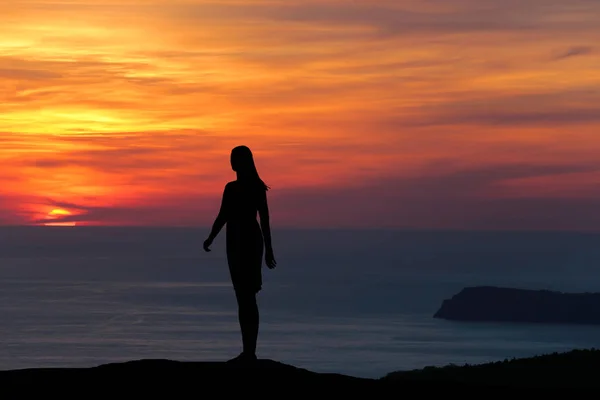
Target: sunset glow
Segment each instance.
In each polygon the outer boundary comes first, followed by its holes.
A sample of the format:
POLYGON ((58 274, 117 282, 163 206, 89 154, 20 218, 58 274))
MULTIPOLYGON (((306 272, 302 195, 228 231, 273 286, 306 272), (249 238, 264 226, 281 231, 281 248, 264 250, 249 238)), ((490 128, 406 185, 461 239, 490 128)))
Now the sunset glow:
POLYGON ((71 225, 207 225, 214 219, 225 182, 236 178, 229 165, 229 150, 244 143, 254 151, 258 169, 269 185, 273 224, 280 226, 355 226, 435 228, 600 230, 600 5, 596 0, 505 0, 306 0, 19 0, 0 3, 0 185, 0 224, 71 225))
POLYGON ((70 211, 59 209, 54 209, 49 212, 46 218, 46 222, 42 223, 46 226, 76 226, 76 222, 51 222, 54 220, 61 220, 61 219, 71 215, 70 211))

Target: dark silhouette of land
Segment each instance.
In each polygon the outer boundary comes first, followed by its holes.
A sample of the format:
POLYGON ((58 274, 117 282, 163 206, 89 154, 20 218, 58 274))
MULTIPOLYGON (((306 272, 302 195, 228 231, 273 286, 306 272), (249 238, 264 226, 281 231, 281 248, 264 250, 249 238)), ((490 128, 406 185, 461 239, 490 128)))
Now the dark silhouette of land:
POLYGON ((544 389, 561 388, 600 388, 600 382, 597 378, 600 365, 600 351, 592 349, 520 359, 507 360, 479 365, 429 367, 419 370, 394 372, 377 379, 358 378, 340 374, 318 373, 269 360, 258 360, 251 364, 222 362, 181 362, 166 360, 143 360, 109 364, 88 368, 49 368, 0 371, 0 384, 5 395, 18 388, 21 396, 29 391, 42 390, 48 395, 52 389, 64 394, 77 392, 85 397, 100 390, 107 390, 118 396, 133 393, 139 395, 148 393, 158 395, 160 390, 167 390, 171 396, 175 391, 187 392, 196 397, 226 396, 231 393, 241 393, 249 397, 271 395, 286 398, 309 392, 319 396, 336 394, 363 395, 393 395, 410 394, 405 390, 419 390, 412 395, 440 394, 440 389, 445 390, 444 395, 451 393, 469 393, 490 394, 489 390, 525 388, 537 388, 536 394, 544 389))
POLYGON ((270 269, 276 268, 276 263, 272 245, 269 210, 266 192, 270 189, 259 176, 251 150, 246 146, 237 146, 231 151, 230 160, 232 170, 236 172, 237 179, 226 184, 223 194, 220 208, 208 237, 205 241, 203 247, 208 252, 212 243, 225 225, 226 227, 226 252, 230 275, 238 306, 238 318, 241 331, 243 347, 242 352, 229 362, 253 362, 257 359, 256 350, 259 327, 259 311, 256 296, 262 288, 262 260, 264 254, 266 266, 270 269), (257 214, 260 219, 260 225, 257 219, 257 214))
POLYGON ((474 384, 488 386, 522 388, 569 388, 600 387, 600 350, 592 349, 586 349, 560 353, 547 354, 528 358, 514 359, 475 365, 450 365, 443 367, 428 367, 423 369, 411 371, 390 373, 382 379, 403 382, 414 382, 418 381, 434 383, 455 383, 474 384))
POLYGON ((448 300, 444 300, 440 309, 434 314, 434 318, 461 321, 540 323, 575 324, 600 324, 600 293, 566 293, 544 290, 533 290, 483 286, 465 288, 448 300))

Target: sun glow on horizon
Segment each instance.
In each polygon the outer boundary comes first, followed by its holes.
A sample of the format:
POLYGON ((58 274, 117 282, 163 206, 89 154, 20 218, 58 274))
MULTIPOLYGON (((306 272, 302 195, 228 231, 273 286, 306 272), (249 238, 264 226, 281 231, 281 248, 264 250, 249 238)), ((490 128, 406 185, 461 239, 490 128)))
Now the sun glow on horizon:
POLYGON ((53 222, 50 220, 72 215, 70 211, 62 209, 56 208, 47 214, 46 220, 47 218, 48 222, 43 223, 44 226, 68 226, 72 227, 77 225, 76 222, 53 222))

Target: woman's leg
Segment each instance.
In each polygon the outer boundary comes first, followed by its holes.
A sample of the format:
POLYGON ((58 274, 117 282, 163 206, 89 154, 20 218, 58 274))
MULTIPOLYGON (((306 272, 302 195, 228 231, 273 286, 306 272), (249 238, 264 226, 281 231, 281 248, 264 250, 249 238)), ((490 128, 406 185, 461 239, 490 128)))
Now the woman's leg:
POLYGON ((256 296, 256 293, 251 290, 245 289, 236 289, 235 291, 238 307, 238 317, 241 331, 243 346, 243 354, 254 359, 256 356, 256 350, 259 327, 259 313, 256 296))

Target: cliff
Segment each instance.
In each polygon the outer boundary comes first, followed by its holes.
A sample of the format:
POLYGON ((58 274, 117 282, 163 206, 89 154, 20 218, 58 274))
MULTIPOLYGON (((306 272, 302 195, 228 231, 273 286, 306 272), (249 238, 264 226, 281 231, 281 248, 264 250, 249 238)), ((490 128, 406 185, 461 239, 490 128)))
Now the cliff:
POLYGON ((465 288, 450 299, 444 300, 439 310, 434 314, 434 318, 461 321, 484 321, 507 322, 537 323, 580 324, 600 324, 600 293, 566 293, 544 290, 532 290, 484 286, 465 288))

